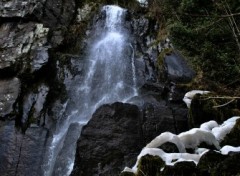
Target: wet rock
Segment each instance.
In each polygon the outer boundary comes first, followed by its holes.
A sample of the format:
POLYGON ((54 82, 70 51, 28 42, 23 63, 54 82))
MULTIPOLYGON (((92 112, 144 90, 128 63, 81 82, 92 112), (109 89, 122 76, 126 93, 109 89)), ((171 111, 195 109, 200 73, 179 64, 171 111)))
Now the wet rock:
POLYGON ((1 1, 0 4, 0 16, 3 17, 9 17, 7 18, 14 17, 25 17, 25 16, 30 14, 36 9, 43 4, 47 0, 31 0, 33 1, 21 0, 17 1, 13 0, 8 0, 6 1, 1 1))
POLYGON ((63 146, 57 157, 55 165, 53 171, 54 169, 53 175, 57 176, 62 175, 69 175, 73 166, 69 163, 71 163, 71 159, 74 158, 74 157, 76 153, 76 143, 72 143, 72 139, 72 138, 76 139, 73 141, 77 141, 78 140, 81 129, 81 126, 77 123, 73 124, 71 124, 66 135, 64 142, 63 141, 63 146), (71 140, 69 140, 70 138, 71 140))
MULTIPOLYGON (((18 66, 22 65, 23 69, 24 70, 28 68, 30 62, 33 66, 34 70, 39 69, 39 62, 42 65, 47 62, 48 57, 47 52, 48 48, 46 47, 47 43, 47 36, 49 29, 42 26, 42 24, 31 23, 15 25, 14 23, 5 23, 0 26, 0 33, 1 37, 0 46, 1 50, 0 51, 0 70, 5 68, 12 67, 16 69, 18 64, 18 66), (32 50, 31 56, 29 61, 27 54, 32 50)), ((15 70, 18 71, 20 70, 15 70)))
POLYGON ((107 176, 120 174, 120 172, 126 164, 133 165, 134 161, 132 157, 136 156, 136 155, 144 145, 163 132, 168 131, 175 133, 176 131, 175 124, 175 120, 173 117, 172 110, 164 104, 164 101, 160 103, 155 101, 152 101, 144 104, 141 110, 135 105, 116 103, 109 105, 104 105, 97 110, 90 121, 83 129, 78 144, 75 165, 72 175, 102 175, 107 176))
POLYGON ((240 153, 234 153, 230 155, 224 160, 218 164, 215 170, 215 172, 213 172, 213 175, 227 175, 225 176, 239 175, 240 173, 240 169, 239 171, 240 166, 240 162, 239 161, 240 157, 240 153))
POLYGON ((13 104, 15 103, 20 91, 20 82, 18 78, 14 78, 12 79, 4 80, 0 80, 0 116, 1 118, 5 118, 5 116, 10 115, 13 111, 13 104))
POLYGON ((187 64, 185 60, 180 54, 175 51, 170 54, 166 55, 164 59, 164 63, 166 70, 167 78, 169 81, 180 82, 190 82, 195 75, 195 73, 187 64))
POLYGON ((70 24, 73 20, 75 17, 75 1, 73 0, 66 1, 58 0, 46 0, 46 1, 42 9, 41 10, 41 15, 37 15, 39 13, 35 12, 34 14, 35 14, 39 17, 37 18, 45 24, 43 25, 49 26, 47 27, 55 28, 61 26, 66 26, 70 24))
POLYGON ((45 104, 47 95, 49 91, 49 87, 48 87, 45 85, 41 85, 37 88, 36 92, 32 92, 27 95, 23 98, 23 112, 21 121, 24 128, 27 128, 28 126, 35 125, 39 125, 39 121, 41 113, 45 104))
POLYGON ((173 176, 182 175, 186 175, 193 176, 197 175, 196 172, 197 174, 196 164, 193 162, 183 161, 185 162, 179 162, 175 164, 173 165, 175 166, 166 166, 163 171, 162 174, 164 176, 172 175, 173 176))
POLYGON ((165 162, 158 156, 146 155, 140 158, 142 159, 139 160, 137 176, 143 176, 147 175, 151 176, 160 175, 162 167, 163 169, 165 165, 165 162))
POLYGON ((197 166, 197 167, 200 172, 200 174, 205 175, 211 175, 212 172, 219 164, 220 163, 227 158, 226 157, 226 156, 220 154, 220 153, 210 150, 210 151, 206 153, 201 157, 199 162, 197 166))
POLYGON ((42 154, 44 150, 45 141, 47 137, 47 130, 42 128, 30 128, 27 130, 25 135, 18 131, 15 127, 14 122, 5 122, 0 128, 0 162, 1 160, 0 171, 2 176, 12 176, 29 175, 30 172, 34 176, 38 176, 40 172, 40 166, 42 162, 42 154))
POLYGON ((134 162, 133 156, 137 157, 137 154, 143 146, 141 127, 141 114, 137 106, 128 104, 119 103, 115 103, 111 105, 104 105, 97 109, 92 118, 87 125, 83 128, 80 139, 78 143, 75 165, 72 175, 82 175, 87 176, 102 175, 106 176, 115 175, 119 174, 126 163, 133 164, 134 162))
POLYGON ((166 131, 173 132, 171 133, 176 133, 175 128, 175 124, 171 109, 167 106, 166 105, 164 101, 162 101, 162 102, 154 104, 150 103, 146 103, 143 108, 143 121, 142 125, 143 135, 142 137, 146 143, 150 142, 150 141, 160 134, 166 131))

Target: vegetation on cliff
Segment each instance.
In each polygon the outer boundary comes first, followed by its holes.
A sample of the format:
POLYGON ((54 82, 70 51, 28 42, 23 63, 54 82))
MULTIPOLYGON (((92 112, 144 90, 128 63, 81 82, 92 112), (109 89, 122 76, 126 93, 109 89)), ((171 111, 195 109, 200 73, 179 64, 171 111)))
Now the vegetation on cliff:
POLYGON ((240 63, 240 17, 240 2, 232 0, 210 1, 200 1, 178 0, 174 1, 168 0, 151 0, 149 3, 149 17, 157 19, 161 25, 159 31, 159 38, 163 39, 169 36, 174 45, 189 61, 198 73, 197 78, 198 83, 193 86, 200 86, 207 89, 217 91, 219 92, 239 94, 239 91, 229 91, 229 89, 239 89, 240 63))

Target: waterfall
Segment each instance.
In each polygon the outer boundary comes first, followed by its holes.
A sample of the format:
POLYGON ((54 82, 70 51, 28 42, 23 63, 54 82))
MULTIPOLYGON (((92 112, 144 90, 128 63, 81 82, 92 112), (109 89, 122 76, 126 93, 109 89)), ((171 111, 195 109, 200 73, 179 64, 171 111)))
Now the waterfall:
POLYGON ((54 135, 46 155, 47 161, 43 167, 45 176, 56 175, 70 175, 73 166, 75 153, 76 143, 80 133, 81 127, 88 122, 93 113, 99 106, 107 103, 120 102, 124 102, 137 95, 136 80, 137 82, 136 71, 134 61, 134 49, 129 40, 129 33, 124 26, 126 10, 117 6, 109 5, 102 8, 101 13, 105 15, 103 25, 96 24, 93 29, 92 36, 95 36, 93 42, 89 44, 89 51, 86 59, 87 61, 85 71, 83 78, 75 79, 73 85, 73 89, 69 94, 71 100, 76 104, 75 108, 72 108, 68 116, 63 118, 58 127, 54 135))

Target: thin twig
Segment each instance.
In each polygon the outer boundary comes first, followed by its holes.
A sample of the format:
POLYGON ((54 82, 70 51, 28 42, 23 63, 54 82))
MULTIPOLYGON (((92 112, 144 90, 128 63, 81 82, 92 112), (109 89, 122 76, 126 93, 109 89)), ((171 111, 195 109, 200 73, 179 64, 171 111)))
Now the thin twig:
POLYGON ((217 99, 235 99, 233 100, 237 99, 240 99, 240 97, 208 97, 201 100, 217 99))
POLYGON ((217 108, 225 106, 233 102, 234 101, 236 100, 234 99, 232 99, 232 100, 226 103, 221 105, 213 106, 213 108, 217 108))

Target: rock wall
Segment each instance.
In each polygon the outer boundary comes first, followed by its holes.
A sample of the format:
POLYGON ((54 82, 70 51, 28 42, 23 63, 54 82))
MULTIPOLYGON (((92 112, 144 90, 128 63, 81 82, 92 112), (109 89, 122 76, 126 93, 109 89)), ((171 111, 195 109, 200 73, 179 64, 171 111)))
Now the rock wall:
POLYGON ((56 108, 63 108, 64 92, 63 77, 59 78, 58 73, 57 62, 56 52, 60 52, 59 47, 64 41, 64 36, 68 27, 75 17, 77 12, 75 1, 46 0, 36 1, 16 0, 0 1, 0 98, 0 151, 1 149, 0 159, 1 163, 0 170, 1 175, 5 176, 18 175, 42 175, 42 163, 44 151, 47 146, 46 142, 49 137, 53 128, 59 112, 56 108))

